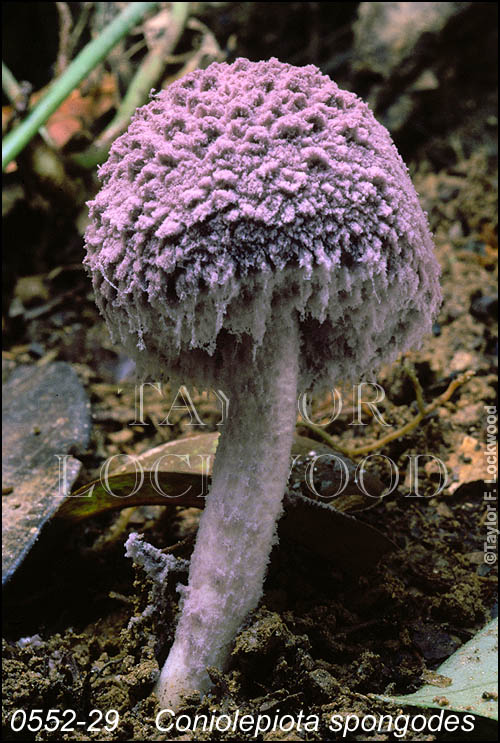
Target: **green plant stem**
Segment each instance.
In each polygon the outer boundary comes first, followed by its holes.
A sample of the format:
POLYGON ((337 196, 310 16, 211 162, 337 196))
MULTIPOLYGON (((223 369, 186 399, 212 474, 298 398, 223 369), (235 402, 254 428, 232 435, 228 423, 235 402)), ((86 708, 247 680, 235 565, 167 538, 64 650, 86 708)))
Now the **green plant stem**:
POLYGON ((96 143, 98 147, 111 143, 128 125, 135 110, 146 102, 151 89, 159 80, 165 68, 167 58, 176 45, 183 31, 189 15, 190 2, 175 2, 173 5, 169 25, 162 40, 153 46, 140 65, 129 86, 116 114, 96 143))
POLYGON ((69 157, 69 160, 77 166, 84 169, 91 170, 105 162, 109 153, 109 145, 99 147, 95 145, 90 145, 87 149, 81 152, 72 153, 69 157))
MULTIPOLYGON (((22 96, 22 91, 21 87, 6 64, 2 60, 2 88, 5 95, 15 109, 20 96, 22 96)), ((52 147, 53 143, 45 127, 40 127, 39 132, 42 137, 48 146, 52 147)))
POLYGON ((20 87, 17 81, 10 70, 2 60, 2 89, 6 96, 9 100, 11 104, 14 104, 18 95, 20 94, 20 87))
POLYGON ((144 16, 148 12, 158 6, 159 2, 131 2, 119 16, 105 29, 99 37, 91 42, 81 51, 62 75, 52 85, 47 93, 22 123, 6 136, 3 143, 2 160, 2 171, 24 148, 50 116, 87 75, 102 61, 119 40, 125 36, 144 16))
POLYGON ((177 2, 173 4, 170 24, 162 40, 157 43, 148 53, 140 65, 130 84, 128 89, 114 117, 96 141, 84 151, 71 155, 71 160, 80 167, 91 169, 104 162, 108 156, 109 148, 114 139, 126 129, 135 110, 146 102, 151 89, 156 85, 164 70, 168 59, 181 36, 189 16, 190 2, 177 2))

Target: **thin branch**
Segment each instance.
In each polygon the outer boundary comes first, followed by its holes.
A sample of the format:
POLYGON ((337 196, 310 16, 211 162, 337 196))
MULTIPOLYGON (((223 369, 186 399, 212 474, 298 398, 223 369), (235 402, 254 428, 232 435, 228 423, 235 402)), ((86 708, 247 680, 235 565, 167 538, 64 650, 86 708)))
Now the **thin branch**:
POLYGON ((188 28, 202 33, 202 39, 198 48, 188 53, 185 57, 185 61, 179 58, 179 61, 184 61, 182 68, 177 71, 174 75, 163 81, 162 86, 165 88, 175 80, 179 79, 199 68, 206 60, 215 61, 223 61, 226 55, 220 48, 214 35, 208 27, 196 18, 190 18, 187 24, 188 28))
POLYGON ((154 44, 140 65, 130 84, 126 94, 121 103, 114 118, 102 133, 96 142, 98 148, 109 147, 116 137, 124 131, 136 109, 147 101, 149 93, 159 80, 165 67, 167 57, 174 49, 183 32, 187 20, 189 16, 190 2, 177 2, 172 4, 172 11, 167 28, 160 40, 154 44))
POLYGON ((180 37, 188 19, 190 3, 174 3, 172 18, 174 22, 169 33, 161 40, 161 47, 155 46, 145 57, 132 81, 126 94, 114 118, 102 133, 95 143, 82 152, 71 154, 71 160, 78 166, 87 169, 92 169, 106 160, 111 142, 126 128, 135 109, 146 101, 150 90, 157 85, 166 64, 180 37))
MULTIPOLYGON (((24 94, 22 87, 18 82, 10 70, 2 60, 2 88, 4 93, 13 107, 17 110, 18 105, 24 94)), ((45 127, 41 127, 39 132, 46 143, 51 147, 55 146, 45 127)))
POLYGON ((423 391, 422 387, 418 378, 414 367, 408 359, 406 359, 404 365, 404 370, 405 372, 412 382, 415 390, 418 409, 421 414, 425 416, 425 402, 423 396, 423 391))
POLYGON ((83 2, 80 14, 72 31, 69 43, 68 55, 71 57, 86 26, 90 12, 94 4, 93 2, 83 2))
POLYGON ((19 84, 5 63, 2 60, 2 88, 4 93, 12 105, 15 106, 18 99, 22 92, 19 84))
MULTIPOLYGON (((327 443, 332 448, 338 451, 348 457, 353 458, 364 455, 384 447, 394 440, 406 435, 415 429, 423 419, 439 407, 449 400, 457 388, 461 386, 471 379, 474 375, 474 371, 467 371, 451 382, 445 392, 437 398, 430 404, 426 406, 423 402, 423 397, 421 397, 422 408, 419 406, 419 411, 417 415, 403 427, 372 443, 361 447, 355 448, 343 447, 336 442, 335 439, 320 427, 307 421, 299 421, 298 426, 304 427, 315 433, 327 443)), ((419 388, 421 393, 420 383, 416 379, 419 388)), ((419 394, 417 390, 417 401, 419 394)))
POLYGON ((90 42, 77 56, 59 79, 54 82, 47 93, 30 113, 25 120, 6 136, 3 143, 2 162, 2 171, 18 155, 35 135, 50 116, 89 73, 93 69, 102 61, 113 47, 143 18, 146 13, 156 8, 159 3, 155 2, 133 2, 128 4, 124 11, 104 30, 98 38, 90 42))
POLYGON ((55 69, 57 78, 63 73, 67 67, 70 59, 70 36, 73 23, 71 13, 67 2, 55 2, 59 17, 59 38, 58 51, 55 69))
POLYGON ((132 45, 129 49, 125 50, 124 55, 123 55, 127 60, 131 59, 134 55, 140 51, 146 46, 146 42, 144 38, 140 38, 134 45, 132 45))

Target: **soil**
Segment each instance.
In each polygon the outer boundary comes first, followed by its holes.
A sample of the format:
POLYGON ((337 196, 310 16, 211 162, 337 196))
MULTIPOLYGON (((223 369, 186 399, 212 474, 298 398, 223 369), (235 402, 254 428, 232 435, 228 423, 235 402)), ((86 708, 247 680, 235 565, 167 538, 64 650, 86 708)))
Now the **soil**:
MULTIPOLYGON (((196 510, 144 506, 117 514, 101 516, 40 540, 4 592, 4 740, 336 740, 327 727, 331 715, 396 713, 397 708, 370 695, 410 692, 495 614, 497 572, 482 559, 485 534, 485 406, 496 405, 497 175, 490 120, 483 122, 484 136, 469 137, 467 125, 430 138, 409 157, 412 177, 429 216, 442 269, 443 305, 431 337, 407 357, 414 365, 426 403, 431 404, 460 373, 471 371, 475 374, 411 432, 391 442, 380 452, 396 462, 401 477, 398 489, 370 508, 354 514, 393 540, 398 548, 358 575, 284 540, 274 549, 262 600, 238 635, 227 674, 212 670, 213 690, 206 700, 188 699, 182 711, 188 714, 263 714, 318 715, 317 731, 248 733, 217 732, 159 733, 154 723, 159 707, 151 687, 172 641, 177 607, 176 580, 167 586, 163 612, 146 612, 152 587, 141 570, 124 557, 124 542, 131 531, 143 532, 145 540, 163 550, 177 544, 176 555, 189 558, 199 515, 196 510), (120 722, 111 733, 103 729, 104 720, 95 731, 13 733, 9 720, 16 709, 75 710, 77 720, 94 720, 91 710, 117 710, 120 722), (436 496, 440 475, 430 460, 422 467, 419 498, 410 493, 407 455, 426 453, 442 459, 451 474, 451 484, 436 496), (450 156, 445 166, 431 155, 445 143, 450 156)), ((77 454, 84 464, 77 487, 97 478, 102 461, 115 454, 136 454, 192 433, 189 416, 176 410, 168 427, 159 426, 173 401, 173 391, 167 389, 163 400, 148 396, 146 426, 128 426, 134 418, 133 372, 128 361, 113 347, 94 304, 89 282, 79 265, 83 252, 79 225, 66 223, 67 251, 40 255, 25 274, 16 264, 11 269, 15 290, 7 305, 20 298, 25 308, 46 308, 35 317, 12 313, 6 320, 6 362, 11 366, 66 360, 74 366, 91 399, 94 425, 89 450, 77 454)), ((379 407, 390 427, 385 429, 365 411, 363 429, 353 425, 351 404, 326 429, 343 447, 359 447, 407 424, 417 413, 414 387, 399 362, 381 370, 378 380, 387 395, 379 407)), ((218 410, 205 396, 194 397, 207 431, 217 431, 218 410)), ((315 399, 312 413, 318 422, 330 419, 332 401, 315 399)), ((392 734, 351 732, 347 740, 398 740, 392 734)), ((370 466, 384 483, 389 479, 386 463, 378 457, 370 466)), ((438 734, 407 733, 404 740, 437 740, 438 734)), ((288 485, 291 492, 302 473, 294 471, 288 485)), ((44 212, 41 231, 55 227, 44 212)), ((30 209, 18 195, 18 210, 30 209)), ((88 181, 89 198, 96 183, 88 181)), ((28 253, 29 243, 18 248, 28 253)))

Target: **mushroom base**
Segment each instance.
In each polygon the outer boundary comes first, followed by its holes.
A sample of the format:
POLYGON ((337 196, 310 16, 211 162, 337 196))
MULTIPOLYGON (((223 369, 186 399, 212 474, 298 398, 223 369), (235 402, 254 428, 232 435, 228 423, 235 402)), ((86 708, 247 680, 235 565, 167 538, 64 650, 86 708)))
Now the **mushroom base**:
POLYGON ((241 345, 232 370, 232 381, 228 386, 229 413, 218 444, 211 489, 201 519, 195 547, 191 561, 188 586, 182 588, 181 613, 174 642, 155 689, 162 705, 175 710, 183 696, 193 691, 206 692, 210 686, 207 666, 225 667, 237 631, 248 614, 255 608, 261 596, 271 548, 276 541, 276 525, 282 511, 282 502, 290 467, 290 455, 295 425, 299 366, 299 343, 298 320, 293 316, 287 320, 281 316, 267 332, 255 358, 252 344, 241 345))

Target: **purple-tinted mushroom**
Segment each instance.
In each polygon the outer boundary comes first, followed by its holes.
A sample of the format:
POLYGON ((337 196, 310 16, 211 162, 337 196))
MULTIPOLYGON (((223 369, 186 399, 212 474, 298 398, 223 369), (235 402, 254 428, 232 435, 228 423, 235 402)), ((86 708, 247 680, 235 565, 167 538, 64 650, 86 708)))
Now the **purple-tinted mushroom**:
POLYGON ((287 480, 299 389, 321 390, 343 379, 359 379, 419 341, 429 331, 440 301, 439 271, 428 226, 405 166, 388 133, 354 94, 342 90, 314 66, 299 68, 273 60, 255 63, 240 58, 232 64, 213 64, 176 82, 137 111, 127 132, 114 143, 108 161, 99 171, 103 186, 90 206, 91 222, 86 234, 87 264, 92 276, 96 300, 112 334, 136 360, 141 373, 224 389, 230 401, 229 415, 220 438, 210 491, 201 520, 175 638, 156 688, 161 703, 175 707, 183 693, 210 688, 207 666, 224 667, 239 626, 259 601, 287 480))

